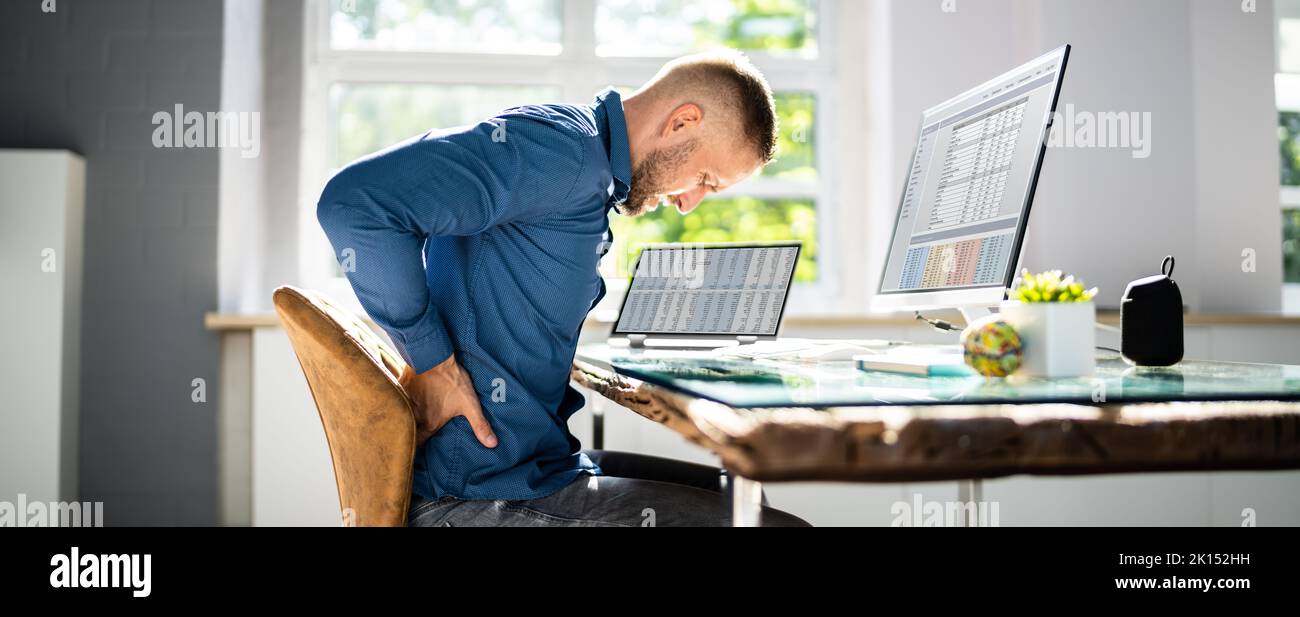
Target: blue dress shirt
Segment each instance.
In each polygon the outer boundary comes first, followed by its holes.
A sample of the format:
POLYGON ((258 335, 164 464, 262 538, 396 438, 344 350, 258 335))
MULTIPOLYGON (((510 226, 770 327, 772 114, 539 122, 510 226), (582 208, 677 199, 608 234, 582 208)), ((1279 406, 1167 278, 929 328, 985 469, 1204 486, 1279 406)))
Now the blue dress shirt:
POLYGON ((608 210, 627 197, 631 176, 627 129, 620 95, 607 89, 591 105, 532 105, 509 109, 475 125, 429 132, 353 162, 329 180, 318 204, 318 218, 337 255, 355 263, 348 277, 365 311, 387 332, 407 362, 421 373, 454 355, 468 373, 499 443, 493 450, 480 444, 465 417, 455 417, 416 451, 413 491, 431 500, 447 495, 470 499, 529 499, 547 496, 586 474, 601 473, 566 427, 568 418, 584 405, 582 396, 568 384, 570 369, 585 316, 606 292, 597 265, 609 246, 608 210))

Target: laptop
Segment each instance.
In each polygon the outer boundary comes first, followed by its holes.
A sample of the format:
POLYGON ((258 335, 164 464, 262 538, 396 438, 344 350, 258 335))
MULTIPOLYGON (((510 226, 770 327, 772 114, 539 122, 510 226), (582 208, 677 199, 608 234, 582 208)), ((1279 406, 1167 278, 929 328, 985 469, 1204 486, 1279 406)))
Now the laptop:
POLYGON ((798 242, 772 243, 680 244, 650 246, 643 249, 637 260, 618 318, 611 333, 611 337, 626 337, 631 347, 711 348, 773 340, 778 336, 802 244, 798 242))

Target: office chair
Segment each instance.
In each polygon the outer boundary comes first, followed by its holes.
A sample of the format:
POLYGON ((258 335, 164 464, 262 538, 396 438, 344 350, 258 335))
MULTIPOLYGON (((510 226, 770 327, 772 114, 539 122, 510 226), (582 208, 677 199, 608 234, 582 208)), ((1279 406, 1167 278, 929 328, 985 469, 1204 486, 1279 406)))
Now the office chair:
POLYGON ((410 400, 398 380, 406 363, 360 319, 319 293, 290 286, 277 287, 273 296, 275 309, 285 328, 308 383, 325 431, 334 470, 344 526, 405 526, 411 494, 413 460, 416 446, 416 426, 410 400))

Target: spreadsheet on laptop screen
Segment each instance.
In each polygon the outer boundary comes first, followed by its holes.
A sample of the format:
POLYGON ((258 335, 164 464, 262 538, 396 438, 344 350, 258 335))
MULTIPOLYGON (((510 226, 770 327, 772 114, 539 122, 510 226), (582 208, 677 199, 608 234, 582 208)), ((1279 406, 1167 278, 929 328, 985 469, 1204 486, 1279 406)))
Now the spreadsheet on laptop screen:
POLYGON ((644 250, 638 262, 614 334, 691 334, 776 336, 800 249, 798 244, 765 246, 648 248, 644 250))

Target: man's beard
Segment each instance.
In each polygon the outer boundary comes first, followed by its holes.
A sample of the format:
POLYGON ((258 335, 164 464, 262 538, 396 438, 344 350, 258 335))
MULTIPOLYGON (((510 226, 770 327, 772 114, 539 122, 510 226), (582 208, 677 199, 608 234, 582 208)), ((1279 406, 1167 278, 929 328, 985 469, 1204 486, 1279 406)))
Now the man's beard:
POLYGON ((634 168, 628 198, 617 208, 622 215, 634 217, 642 215, 655 206, 660 200, 659 195, 668 190, 668 185, 677 177, 678 173, 699 145, 699 137, 668 148, 662 148, 652 151, 634 168))

